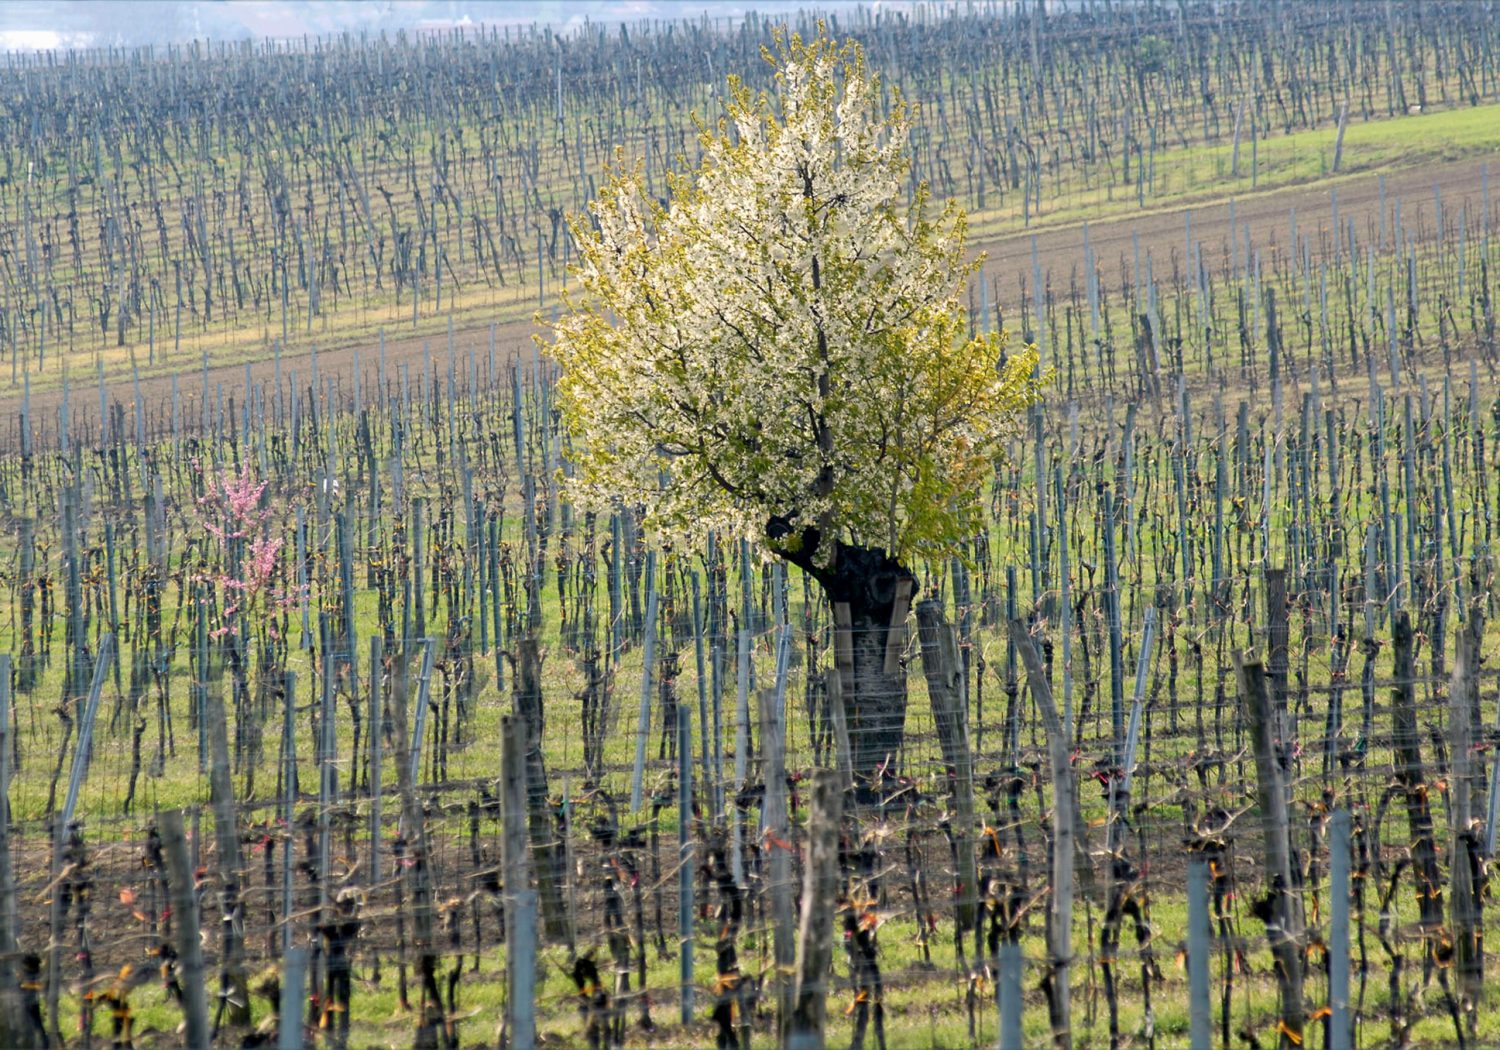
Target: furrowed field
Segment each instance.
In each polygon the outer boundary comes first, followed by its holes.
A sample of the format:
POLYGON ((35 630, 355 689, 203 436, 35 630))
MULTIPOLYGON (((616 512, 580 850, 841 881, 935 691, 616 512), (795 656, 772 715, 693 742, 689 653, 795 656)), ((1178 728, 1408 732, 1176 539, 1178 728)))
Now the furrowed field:
POLYGON ((626 24, 563 36, 541 29, 8 57, 0 83, 0 794, 0 1046, 703 1046, 1476 1047, 1500 1045, 1486 942, 1500 811, 1500 707, 1492 534, 1500 514, 1500 220, 1487 163, 1500 145, 1500 20, 1490 4, 1191 5, 837 8, 826 22, 914 105, 908 197, 958 198, 984 261, 964 291, 968 331, 1035 345, 1047 384, 982 484, 982 524, 950 558, 921 560, 872 641, 802 572, 749 536, 658 543, 631 504, 591 513, 570 500, 578 459, 544 325, 562 314, 579 251, 563 221, 596 199, 617 146, 656 196, 702 159, 694 118, 718 120, 731 74, 768 88, 770 20, 626 24), (845 709, 856 653, 874 644, 901 691, 905 730, 870 775, 845 709))

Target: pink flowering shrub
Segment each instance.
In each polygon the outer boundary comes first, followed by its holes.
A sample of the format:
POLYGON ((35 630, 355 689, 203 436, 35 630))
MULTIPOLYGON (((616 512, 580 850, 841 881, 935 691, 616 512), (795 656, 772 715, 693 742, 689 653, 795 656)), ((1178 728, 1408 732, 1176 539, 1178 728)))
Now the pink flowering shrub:
MULTIPOLYGON (((205 574, 203 579, 224 593, 223 623, 211 633, 217 639, 230 633, 237 617, 250 615, 266 597, 274 608, 286 608, 297 598, 295 590, 271 587, 285 540, 269 528, 277 514, 274 507, 261 505, 268 482, 257 479, 247 463, 238 474, 226 470, 208 480, 206 493, 198 499, 198 518, 203 528, 225 545, 243 541, 238 574, 225 572, 205 574)), ((274 620, 270 629, 275 636, 274 620)))

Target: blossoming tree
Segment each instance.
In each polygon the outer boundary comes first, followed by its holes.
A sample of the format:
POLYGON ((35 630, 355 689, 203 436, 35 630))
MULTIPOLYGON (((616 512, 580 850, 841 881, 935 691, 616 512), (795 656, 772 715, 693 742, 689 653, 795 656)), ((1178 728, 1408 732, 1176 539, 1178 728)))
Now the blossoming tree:
MULTIPOLYGON (((222 590, 225 603, 221 611, 222 623, 210 633, 216 639, 231 635, 241 623, 256 623, 263 597, 270 593, 273 602, 285 602, 285 594, 273 592, 272 584, 284 540, 269 530, 275 512, 262 499, 269 482, 257 478, 248 463, 237 474, 227 470, 209 479, 206 494, 198 499, 200 526, 223 546, 230 566, 228 570, 206 576, 204 580, 222 590)), ((276 626, 273 620, 269 625, 271 636, 276 637, 276 626)))
POLYGON ((559 401, 573 441, 575 498, 600 507, 616 500, 643 508, 647 527, 666 537, 688 539, 708 533, 751 535, 769 551, 812 575, 832 603, 848 605, 853 643, 853 695, 845 698, 855 771, 868 778, 900 746, 904 719, 903 684, 884 670, 887 637, 897 596, 916 582, 910 567, 920 559, 950 554, 980 527, 978 496, 1023 408, 1037 397, 1036 356, 1031 348, 1006 356, 1003 336, 969 336, 961 296, 979 262, 966 260, 965 217, 954 204, 932 208, 924 186, 909 197, 908 110, 896 92, 883 89, 856 44, 837 44, 821 34, 810 41, 794 35, 766 57, 776 65, 775 93, 754 92, 730 77, 722 119, 701 129, 698 167, 669 176, 669 199, 651 200, 638 170, 613 169, 589 215, 572 219, 580 286, 553 327, 552 353, 563 368, 559 401))
MULTIPOLYGON (((261 745, 260 718, 249 718, 252 644, 254 640, 263 710, 267 693, 280 682, 279 667, 284 664, 286 652, 285 622, 287 610, 303 591, 281 585, 286 573, 283 554, 284 506, 266 498, 268 482, 257 477, 248 462, 237 472, 226 470, 205 474, 204 494, 197 499, 197 525, 222 549, 217 567, 209 569, 207 560, 195 578, 203 602, 217 605, 219 624, 208 633, 222 651, 231 673, 237 732, 243 727, 245 745, 256 755, 261 745)), ((245 764, 245 792, 254 793, 255 761, 245 764)))

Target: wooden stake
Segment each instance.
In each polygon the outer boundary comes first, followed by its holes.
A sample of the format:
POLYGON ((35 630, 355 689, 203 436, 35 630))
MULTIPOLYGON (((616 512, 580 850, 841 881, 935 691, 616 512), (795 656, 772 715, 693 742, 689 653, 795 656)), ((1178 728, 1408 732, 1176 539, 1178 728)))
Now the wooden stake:
POLYGON ((1009 626, 1011 638, 1026 668, 1027 680, 1046 729, 1053 786, 1051 883, 1052 895, 1047 937, 1051 968, 1049 1001, 1054 1044, 1061 1049, 1072 1046, 1070 1000, 1071 934, 1074 882, 1075 825, 1080 822, 1066 730, 1059 716, 1041 658, 1022 620, 1011 619, 1009 626))
POLYGON ((1449 696, 1449 737, 1452 757, 1451 798, 1450 911, 1455 951, 1454 966, 1457 978, 1460 1005, 1469 1037, 1476 1037, 1478 1012, 1484 997, 1484 969, 1482 903, 1478 886, 1484 870, 1480 847, 1479 825, 1473 818, 1473 756, 1474 734, 1473 713, 1477 708, 1482 620, 1476 607, 1459 633, 1456 664, 1449 696))
POLYGON ((1330 822, 1330 890, 1329 999, 1331 1014, 1328 1041, 1329 1050, 1351 1050, 1353 1030, 1349 985, 1351 967, 1350 938, 1351 818, 1347 811, 1341 810, 1332 814, 1330 822))
POLYGON ((205 989, 199 910, 181 810, 168 810, 159 815, 159 825, 163 848, 169 871, 169 885, 183 996, 183 1003, 186 1020, 185 1045, 188 1050, 209 1050, 210 1038, 205 989))
POLYGON ((786 976, 795 958, 793 939, 792 881, 790 867, 790 834, 788 824, 784 743, 784 727, 776 691, 764 688, 758 692, 760 711, 764 782, 762 856, 766 859, 769 876, 765 892, 772 911, 773 934, 773 955, 775 962, 775 990, 778 1012, 778 1031, 787 1032, 792 1008, 792 990, 786 976))
POLYGON ((904 650, 907 637, 906 619, 910 610, 910 603, 913 591, 914 580, 903 578, 898 581, 886 642, 884 657, 883 673, 887 675, 896 675, 900 669, 900 657, 904 650))
POLYGON ((945 617, 942 603, 936 599, 925 599, 916 606, 922 661, 939 741, 951 783, 955 816, 953 830, 957 868, 955 875, 955 939, 961 948, 970 931, 974 933, 976 957, 982 957, 978 904, 972 764, 962 686, 962 673, 953 632, 945 617))
POLYGON ((691 714, 686 704, 677 707, 678 721, 678 812, 679 868, 680 1021, 685 1026, 692 1022, 694 993, 694 896, 695 864, 694 848, 691 840, 693 779, 691 714))
POLYGON ((786 1043, 788 1050, 821 1050, 831 961, 839 874, 839 842, 844 792, 836 773, 822 769, 815 774, 811 817, 808 830, 806 860, 795 965, 794 1005, 786 1043))
POLYGON ((1233 659, 1240 690, 1249 711, 1256 768, 1259 805, 1264 828, 1264 866, 1267 892, 1271 900, 1271 912, 1266 924, 1280 993, 1280 1023, 1279 1046, 1286 1050, 1302 1045, 1304 1034, 1303 973, 1303 917, 1295 899, 1287 801, 1277 728, 1278 724, 1263 666, 1258 660, 1244 658, 1239 650, 1234 650, 1233 659))
POLYGON ((503 716, 501 729, 502 745, 501 782, 503 814, 502 857, 506 914, 507 950, 506 954, 507 982, 506 1028, 512 1050, 532 1050, 535 1044, 534 992, 536 972, 536 893, 529 888, 526 813, 526 736, 524 724, 512 716, 503 716))

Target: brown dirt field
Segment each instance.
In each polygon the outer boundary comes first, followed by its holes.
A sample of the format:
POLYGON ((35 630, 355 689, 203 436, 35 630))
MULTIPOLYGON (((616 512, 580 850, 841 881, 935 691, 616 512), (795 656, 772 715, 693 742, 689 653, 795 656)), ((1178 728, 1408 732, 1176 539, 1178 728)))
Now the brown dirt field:
MULTIPOLYGON (((1248 224, 1254 248, 1263 252, 1270 243, 1288 244, 1290 209, 1296 207, 1298 233, 1304 235, 1331 227, 1333 194, 1336 189, 1340 225, 1353 218, 1362 241, 1372 221, 1379 228, 1379 173, 1336 180, 1323 180, 1314 185, 1284 188, 1237 199, 1234 209, 1239 242, 1248 224)), ((1133 233, 1139 237, 1143 263, 1148 251, 1154 256, 1159 280, 1168 273, 1167 261, 1174 250, 1181 261, 1185 245, 1185 215, 1191 213, 1192 238, 1216 253, 1205 265, 1215 266, 1228 233, 1229 198, 1221 202, 1163 209, 1118 217, 1089 224, 1089 238, 1097 261, 1112 285, 1116 280, 1121 257, 1130 263, 1133 233)), ((1412 229, 1420 218, 1431 224, 1435 219, 1434 186, 1440 190, 1445 214, 1454 214, 1469 199, 1472 210, 1478 206, 1484 164, 1473 159, 1417 169, 1393 170, 1385 173, 1387 209, 1402 201, 1404 223, 1412 229)), ((1082 270, 1084 258, 1081 223, 1018 232, 979 246, 988 252, 987 272, 999 279, 1008 301, 1016 295, 1016 281, 1031 274, 1031 240, 1034 235, 1043 268, 1052 270, 1054 284, 1074 267, 1082 270)))
MULTIPOLYGON (((1353 219, 1362 239, 1373 222, 1378 230, 1380 193, 1377 172, 1245 196, 1235 202, 1236 237, 1242 240, 1247 224, 1254 244, 1263 252, 1270 243, 1287 244, 1289 211, 1296 207, 1299 234, 1331 226, 1333 194, 1337 190, 1340 223, 1353 219)), ((1134 250, 1132 236, 1138 237, 1143 261, 1149 252, 1160 276, 1166 276, 1173 252, 1181 260, 1185 242, 1185 216, 1191 215, 1192 237, 1214 251, 1210 265, 1218 265, 1229 230, 1228 199, 1222 202, 1148 210, 1089 223, 1089 238, 1099 265, 1111 287, 1118 282, 1121 264, 1129 266, 1134 250)), ((1083 272, 1083 224, 1069 223, 1022 230, 975 245, 987 253, 986 271, 1003 303, 1015 303, 1022 279, 1030 281, 1033 237, 1044 269, 1051 272, 1054 286, 1066 287, 1069 271, 1083 272)), ((1468 160, 1415 169, 1401 169, 1385 172, 1387 208, 1399 199, 1407 226, 1434 221, 1434 186, 1441 191, 1444 210, 1461 209, 1465 200, 1477 205, 1484 164, 1468 160)), ((386 339, 387 378, 398 376, 401 365, 423 361, 425 343, 442 369, 447 358, 447 336, 442 334, 386 339)), ((529 351, 537 326, 529 322, 509 322, 496 327, 496 365, 529 351)), ((98 394, 91 377, 82 376, 70 394, 70 412, 75 428, 96 426, 98 394)), ((62 390, 53 388, 32 392, 33 429, 41 443, 55 427, 62 390)), ((489 350, 489 327, 458 329, 452 338, 460 363, 471 353, 484 362, 489 350)), ((0 396, 0 451, 16 442, 21 393, 11 390, 0 396)), ((149 413, 169 409, 171 376, 157 375, 141 380, 141 392, 149 413)), ((318 350, 319 376, 349 375, 354 363, 354 348, 318 350)), ((245 360, 208 368, 209 388, 223 383, 226 396, 243 388, 245 360)), ((310 350, 294 347, 281 355, 283 379, 294 369, 303 380, 311 370, 310 350)), ((197 404, 193 396, 201 388, 203 371, 196 367, 177 372, 185 403, 197 404)), ((248 363, 252 381, 272 381, 277 365, 269 358, 248 363)), ((131 404, 135 393, 117 378, 106 388, 111 399, 131 404)), ((361 369, 373 378, 377 355, 373 344, 360 349, 361 369)))

